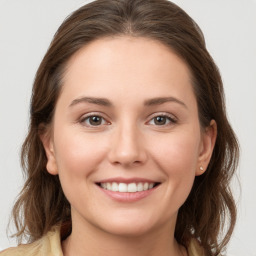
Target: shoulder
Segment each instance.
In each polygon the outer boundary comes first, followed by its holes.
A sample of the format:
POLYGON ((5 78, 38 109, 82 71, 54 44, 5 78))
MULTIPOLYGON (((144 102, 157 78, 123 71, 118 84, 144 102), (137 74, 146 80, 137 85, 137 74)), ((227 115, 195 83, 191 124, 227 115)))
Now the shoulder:
POLYGON ((190 243, 187 249, 188 251, 188 255, 191 256, 205 256, 204 249, 200 246, 199 242, 195 239, 192 239, 190 242, 190 243))
POLYGON ((28 244, 22 244, 16 247, 10 248, 7 249, 1 252, 0 251, 0 256, 25 256, 23 255, 30 256, 63 256, 63 254, 61 248, 61 244, 60 233, 59 228, 55 227, 54 229, 49 232, 44 236, 40 239, 32 243, 28 244))

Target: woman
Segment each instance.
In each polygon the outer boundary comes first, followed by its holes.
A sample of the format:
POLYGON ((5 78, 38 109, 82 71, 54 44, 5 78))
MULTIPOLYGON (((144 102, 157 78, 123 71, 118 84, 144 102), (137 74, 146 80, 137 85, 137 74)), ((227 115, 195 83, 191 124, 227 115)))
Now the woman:
POLYGON ((23 146, 22 161, 28 178, 13 210, 18 239, 27 238, 29 243, 3 251, 1 255, 169 255, 177 256, 188 255, 217 255, 223 252, 233 230, 236 217, 236 208, 228 185, 237 165, 238 147, 235 136, 226 118, 223 89, 220 74, 205 46, 203 35, 196 23, 182 10, 171 2, 163 0, 98 0, 82 7, 65 20, 57 32, 37 72, 32 94, 30 130, 23 146), (228 228, 219 240, 224 223, 228 228))

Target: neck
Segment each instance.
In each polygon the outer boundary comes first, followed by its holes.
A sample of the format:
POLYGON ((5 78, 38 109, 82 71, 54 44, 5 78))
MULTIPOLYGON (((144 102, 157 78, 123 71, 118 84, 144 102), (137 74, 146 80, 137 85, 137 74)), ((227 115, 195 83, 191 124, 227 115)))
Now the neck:
POLYGON ((154 230, 146 232, 146 234, 137 235, 137 236, 118 235, 109 233, 95 226, 88 222, 84 222, 82 226, 80 222, 73 221, 71 235, 64 241, 62 243, 63 252, 64 256, 71 256, 75 255, 78 256, 82 255, 101 256, 115 256, 120 255, 125 256, 136 255, 145 256, 187 256, 185 248, 179 245, 174 238, 175 223, 169 223, 169 224, 154 230))

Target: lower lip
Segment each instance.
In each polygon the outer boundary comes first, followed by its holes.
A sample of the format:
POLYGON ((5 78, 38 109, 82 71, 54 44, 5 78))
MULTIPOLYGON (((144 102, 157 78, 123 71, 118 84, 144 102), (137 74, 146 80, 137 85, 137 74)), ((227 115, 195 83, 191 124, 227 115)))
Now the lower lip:
POLYGON ((153 193, 158 186, 151 189, 143 191, 137 192, 116 192, 104 189, 100 187, 99 187, 101 191, 105 193, 106 195, 115 200, 121 202, 135 202, 140 200, 146 197, 147 197, 153 193))

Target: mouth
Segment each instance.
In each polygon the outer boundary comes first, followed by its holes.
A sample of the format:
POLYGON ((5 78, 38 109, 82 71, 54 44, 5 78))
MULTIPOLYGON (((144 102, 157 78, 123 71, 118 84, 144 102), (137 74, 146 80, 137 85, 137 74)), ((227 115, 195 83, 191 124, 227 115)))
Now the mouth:
POLYGON ((147 191, 155 188, 160 185, 160 182, 118 182, 99 182, 95 184, 97 185, 103 189, 106 190, 114 192, 127 193, 133 193, 147 191))

